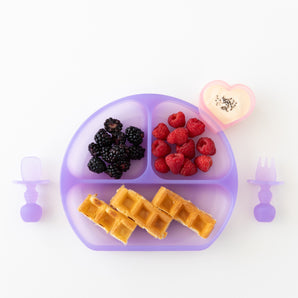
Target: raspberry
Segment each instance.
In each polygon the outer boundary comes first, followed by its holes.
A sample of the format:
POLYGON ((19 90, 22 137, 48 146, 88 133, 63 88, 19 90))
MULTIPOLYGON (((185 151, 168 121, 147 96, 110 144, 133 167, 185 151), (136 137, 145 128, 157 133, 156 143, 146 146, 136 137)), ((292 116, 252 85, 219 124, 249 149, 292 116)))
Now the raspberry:
POLYGON ((195 154, 195 142, 191 139, 188 140, 188 141, 181 146, 177 145, 176 147, 176 151, 177 153, 181 153, 185 156, 184 157, 191 159, 194 158, 195 154))
POLYGON ((189 159, 187 157, 184 161, 183 167, 181 168, 180 173, 181 175, 186 176, 190 176, 195 174, 196 172, 197 174, 197 169, 196 165, 189 159))
POLYGON ((186 125, 187 128, 189 133, 189 137, 194 137, 202 134, 205 130, 205 124, 203 122, 196 118, 193 118, 189 119, 186 125))
POLYGON ((206 172, 209 170, 213 163, 212 158, 209 156, 205 155, 201 155, 201 156, 196 157, 194 161, 196 165, 201 171, 206 172))
POLYGON ((169 168, 167 164, 166 163, 165 158, 161 157, 157 159, 156 159, 154 163, 154 168, 155 166, 156 171, 163 173, 167 173, 169 170, 169 168))
POLYGON ((198 140, 196 147, 199 152, 204 155, 214 155, 216 152, 215 144, 214 144, 213 140, 207 137, 203 137, 198 140))
POLYGON ((188 138, 188 130, 185 128, 180 127, 178 128, 177 128, 168 135, 167 139, 168 143, 172 144, 181 145, 182 145, 187 142, 188 138))
POLYGON ((163 140, 166 140, 167 137, 170 132, 167 126, 163 123, 159 123, 154 129, 152 133, 155 138, 163 140))
POLYGON ((182 127, 185 125, 185 116, 183 112, 179 111, 178 113, 170 115, 168 118, 168 121, 169 125, 175 128, 182 127))
POLYGON ((165 141, 161 140, 155 140, 152 144, 152 152, 154 156, 159 157, 163 157, 170 153, 171 152, 171 148, 170 147, 165 141))
POLYGON ((184 162, 184 158, 183 154, 179 153, 172 153, 174 154, 170 154, 165 157, 166 164, 167 164, 169 168, 172 173, 177 174, 179 173, 182 167, 184 162))

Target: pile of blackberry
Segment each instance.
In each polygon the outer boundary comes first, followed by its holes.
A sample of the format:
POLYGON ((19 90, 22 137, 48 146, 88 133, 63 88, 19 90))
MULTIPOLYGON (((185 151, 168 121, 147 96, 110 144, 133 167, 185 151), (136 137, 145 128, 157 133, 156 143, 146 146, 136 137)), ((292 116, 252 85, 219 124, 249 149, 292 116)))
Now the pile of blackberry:
POLYGON ((139 128, 132 126, 127 127, 124 132, 122 132, 123 124, 117 119, 109 118, 104 121, 104 128, 102 128, 95 134, 94 139, 95 142, 89 143, 88 150, 92 156, 88 163, 89 170, 99 174, 104 172, 111 177, 116 179, 120 179, 123 173, 129 170, 131 164, 131 160, 139 160, 143 158, 146 150, 141 146, 144 136, 144 132, 139 128))

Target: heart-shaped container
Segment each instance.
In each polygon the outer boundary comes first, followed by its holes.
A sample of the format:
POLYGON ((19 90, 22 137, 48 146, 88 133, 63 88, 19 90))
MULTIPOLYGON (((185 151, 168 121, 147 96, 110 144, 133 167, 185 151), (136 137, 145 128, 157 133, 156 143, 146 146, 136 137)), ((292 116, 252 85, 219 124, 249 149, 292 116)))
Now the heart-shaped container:
POLYGON ((209 82, 201 91, 199 102, 199 109, 204 112, 203 116, 205 121, 208 123, 210 128, 215 132, 226 129, 231 126, 247 118, 252 112, 255 106, 255 96, 252 90, 248 87, 242 84, 230 85, 223 81, 219 80, 214 80, 216 81, 209 82), (206 114, 210 117, 205 117, 206 114))
MULTIPOLYGON (((140 94, 126 97, 113 102, 98 110, 85 121, 72 138, 64 158, 61 174, 61 192, 64 209, 71 226, 77 235, 86 246, 95 250, 202 250, 211 245, 221 233, 226 225, 232 213, 235 204, 238 184, 236 164, 229 142, 223 132, 213 133, 207 125, 203 136, 211 137, 216 144, 217 152, 213 157, 213 165, 207 173, 199 172, 193 176, 187 177, 170 173, 164 174, 158 173, 153 166, 155 158, 151 152, 151 145, 154 140, 151 132, 160 121, 166 123, 170 114, 182 111, 188 119, 193 117, 200 118, 201 114, 198 108, 189 103, 169 96, 154 94, 140 94), (98 194, 98 198, 108 203, 119 187, 123 185, 139 193, 149 200, 153 198, 160 186, 164 186, 194 203, 197 207, 213 216, 217 220, 214 229, 208 238, 204 239, 198 236, 191 230, 177 222, 172 221, 168 229, 168 235, 164 240, 155 239, 144 230, 137 227, 130 238, 126 246, 106 233, 78 211, 78 207, 89 194, 98 194), (146 149, 145 158, 132 161, 131 168, 118 180, 111 178, 105 174, 97 174, 90 172, 87 166, 90 156, 87 145, 92 142, 95 134, 102 127, 105 120, 110 117, 119 119, 123 124, 123 129, 132 125, 140 128, 146 133, 142 145, 146 149)), ((197 142, 198 137, 193 140, 197 142)))

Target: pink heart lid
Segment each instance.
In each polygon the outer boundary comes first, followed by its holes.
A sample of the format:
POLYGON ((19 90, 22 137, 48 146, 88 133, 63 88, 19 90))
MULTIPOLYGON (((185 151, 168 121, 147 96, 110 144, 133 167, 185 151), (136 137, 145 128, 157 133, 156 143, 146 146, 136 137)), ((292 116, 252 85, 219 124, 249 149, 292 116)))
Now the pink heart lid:
POLYGON ((202 110, 210 116, 205 118, 203 114, 201 115, 215 133, 216 132, 223 130, 231 126, 248 117, 254 109, 255 103, 255 98, 254 94, 250 88, 241 84, 236 84, 231 86, 223 81, 217 80, 209 83, 202 89, 199 101, 199 109, 202 110), (211 122, 209 117, 212 117, 213 122, 211 122))

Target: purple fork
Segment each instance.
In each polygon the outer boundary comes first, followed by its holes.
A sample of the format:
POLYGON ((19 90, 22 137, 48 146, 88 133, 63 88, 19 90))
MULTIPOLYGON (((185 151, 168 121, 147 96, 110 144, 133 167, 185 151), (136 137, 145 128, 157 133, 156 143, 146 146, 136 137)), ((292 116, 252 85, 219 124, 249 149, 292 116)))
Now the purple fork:
POLYGON ((270 189, 271 185, 276 185, 282 183, 281 181, 276 181, 276 171, 274 161, 275 160, 271 159, 270 166, 266 157, 263 165, 262 160, 263 159, 259 158, 256 171, 255 180, 247 180, 249 183, 258 185, 260 186, 260 190, 258 194, 259 199, 260 203, 254 207, 254 215, 256 219, 261 222, 270 222, 274 219, 276 211, 274 207, 270 203, 272 196, 270 189))

